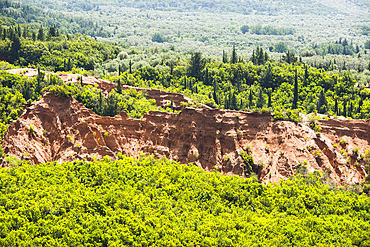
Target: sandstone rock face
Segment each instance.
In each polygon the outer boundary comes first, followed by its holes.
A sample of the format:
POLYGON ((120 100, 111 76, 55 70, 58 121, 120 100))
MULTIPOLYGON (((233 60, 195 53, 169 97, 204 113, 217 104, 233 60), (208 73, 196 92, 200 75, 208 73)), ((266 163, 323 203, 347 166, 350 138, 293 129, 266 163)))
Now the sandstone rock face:
POLYGON ((240 154, 243 150, 251 149, 251 154, 254 158, 253 170, 263 183, 277 182, 297 173, 298 163, 306 164, 308 172, 316 170, 327 173, 331 179, 341 184, 360 183, 366 175, 364 168, 364 162, 351 152, 357 146, 362 154, 369 149, 369 120, 321 120, 322 131, 320 137, 304 123, 300 124, 282 121, 273 121, 271 115, 211 109, 198 109, 186 108, 179 114, 160 112, 151 112, 140 119, 129 118, 124 111, 114 117, 100 117, 73 99, 60 98, 50 94, 45 94, 42 99, 26 109, 19 119, 10 125, 2 143, 5 152, 20 159, 27 159, 33 164, 55 161, 61 162, 79 159, 91 160, 95 158, 100 159, 106 156, 116 159, 118 152, 136 157, 141 153, 152 154, 157 158, 165 157, 184 163, 192 163, 208 171, 215 169, 225 174, 245 176, 244 164, 240 154), (339 145, 342 138, 348 142, 343 146, 339 145), (34 131, 29 131, 32 124, 34 131))

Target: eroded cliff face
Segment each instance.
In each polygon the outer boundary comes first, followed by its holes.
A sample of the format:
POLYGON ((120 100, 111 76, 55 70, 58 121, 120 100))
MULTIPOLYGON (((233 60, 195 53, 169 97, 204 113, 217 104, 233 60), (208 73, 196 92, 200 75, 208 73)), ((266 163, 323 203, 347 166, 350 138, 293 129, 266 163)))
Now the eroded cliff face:
POLYGON ((208 171, 216 169, 225 174, 245 176, 243 160, 240 154, 244 150, 250 149, 254 160, 253 170, 263 183, 279 181, 297 173, 299 162, 305 164, 309 172, 316 170, 328 173, 331 179, 341 184, 359 183, 366 175, 364 168, 365 163, 351 152, 357 146, 361 154, 370 149, 369 140, 369 120, 321 120, 322 131, 320 137, 304 123, 300 124, 282 121, 273 121, 271 115, 248 113, 211 109, 198 109, 186 108, 179 114, 160 112, 151 112, 140 119, 129 118, 124 111, 114 117, 100 117, 73 99, 60 98, 50 94, 45 94, 42 99, 26 109, 19 119, 10 125, 2 143, 5 152, 20 159, 27 159, 34 164, 55 161, 71 161, 77 159, 93 160, 108 156, 116 160, 118 152, 136 157, 143 153, 176 160, 182 163, 193 163, 208 171), (340 145, 340 139, 346 139, 346 145, 340 145), (31 124, 34 129, 30 131, 31 124))

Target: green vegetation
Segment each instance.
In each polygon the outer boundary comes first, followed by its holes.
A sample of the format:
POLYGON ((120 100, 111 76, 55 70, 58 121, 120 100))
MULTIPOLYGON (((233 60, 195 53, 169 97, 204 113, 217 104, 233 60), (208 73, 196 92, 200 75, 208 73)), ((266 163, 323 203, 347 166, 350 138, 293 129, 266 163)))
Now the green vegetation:
POLYGON ((53 71, 70 71, 74 68, 82 68, 86 70, 94 70, 95 63, 101 63, 109 60, 115 58, 120 51, 118 47, 99 42, 94 39, 90 38, 85 35, 77 35, 73 36, 60 34, 58 29, 52 26, 46 30, 41 26, 36 34, 28 30, 29 25, 8 26, 0 26, 0 50, 1 58, 16 65, 23 66, 43 67, 43 69, 53 71))
POLYGON ((318 246, 329 245, 365 246, 369 244, 370 199, 364 195, 359 195, 344 189, 336 189, 322 183, 323 179, 317 173, 294 177, 277 185, 262 185, 253 178, 246 179, 221 175, 215 172, 205 172, 194 166, 183 165, 165 160, 157 160, 152 157, 142 157, 138 160, 120 155, 118 161, 85 162, 81 161, 59 165, 51 163, 34 166, 14 162, 15 168, 0 170, 0 205, 2 212, 0 219, 1 234, 0 245, 5 246, 19 245, 72 246, 76 245, 91 246, 205 246, 300 245, 318 246))
POLYGON ((126 111, 129 117, 141 118, 144 113, 148 113, 150 111, 162 110, 173 111, 169 108, 167 109, 157 108, 154 99, 146 99, 143 93, 133 89, 127 90, 121 90, 121 93, 118 93, 113 89, 106 98, 103 96, 100 90, 92 86, 82 86, 79 84, 64 84, 62 85, 58 85, 46 87, 44 90, 50 92, 59 97, 73 97, 80 103, 84 104, 87 108, 91 109, 96 113, 102 116, 110 116, 112 117, 118 114, 122 111, 126 111))
POLYGON ((120 80, 124 84, 141 87, 156 88, 184 94, 206 105, 219 108, 263 112, 275 112, 275 119, 280 120, 300 121, 299 113, 309 113, 316 112, 324 114, 356 118, 370 118, 369 112, 370 103, 369 98, 370 92, 367 88, 369 78, 365 72, 343 71, 337 70, 337 66, 319 69, 299 61, 293 53, 288 52, 283 57, 283 61, 279 62, 275 61, 269 57, 268 53, 261 48, 257 47, 250 57, 250 62, 246 62, 237 52, 233 52, 230 57, 224 54, 223 62, 216 62, 198 52, 192 53, 189 60, 181 59, 173 60, 164 56, 158 64, 150 61, 146 64, 138 61, 142 58, 149 55, 154 50, 146 50, 141 53, 128 55, 123 59, 117 58, 108 63, 105 68, 110 70, 111 74, 103 78, 114 81, 120 80), (128 70, 118 75, 118 68, 125 68, 128 70), (129 67, 128 61, 131 63, 131 74, 129 67))
POLYGON ((41 23, 45 26, 53 26, 57 28, 62 30, 63 33, 79 33, 86 34, 92 36, 96 36, 107 37, 110 35, 108 33, 98 28, 93 21, 83 18, 72 15, 65 15, 60 12, 55 12, 45 11, 41 8, 32 6, 9 0, 0 0, 0 24, 6 23, 9 27, 11 25, 29 23, 24 33, 31 32, 35 32, 40 26, 41 23))

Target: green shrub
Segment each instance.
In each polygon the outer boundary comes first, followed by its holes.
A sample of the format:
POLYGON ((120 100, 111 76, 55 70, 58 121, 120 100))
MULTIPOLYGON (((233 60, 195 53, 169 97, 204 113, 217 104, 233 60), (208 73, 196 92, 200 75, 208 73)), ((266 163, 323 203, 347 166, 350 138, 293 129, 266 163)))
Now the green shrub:
POLYGON ((253 170, 253 168, 254 160, 252 155, 246 151, 242 151, 241 154, 240 154, 244 162, 243 164, 244 170, 246 175, 251 173, 253 170))
POLYGON ((22 165, 22 161, 18 160, 16 157, 12 156, 7 156, 5 159, 5 160, 11 168, 14 168, 18 167, 22 165))
POLYGON ((35 126, 31 125, 29 127, 29 134, 32 135, 34 134, 34 127, 35 126))
POLYGON ((280 109, 275 109, 275 111, 273 113, 273 118, 275 121, 280 120, 289 121, 297 123, 301 122, 303 118, 299 116, 299 110, 297 109, 293 110, 289 109, 284 110, 280 109))

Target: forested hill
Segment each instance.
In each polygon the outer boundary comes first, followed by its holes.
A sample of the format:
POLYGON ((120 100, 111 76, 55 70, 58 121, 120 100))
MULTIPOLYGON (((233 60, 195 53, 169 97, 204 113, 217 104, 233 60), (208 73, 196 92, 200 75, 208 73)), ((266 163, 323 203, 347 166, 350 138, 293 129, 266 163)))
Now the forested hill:
MULTIPOLYGON (((92 36, 99 36, 100 33, 94 32, 94 22, 80 17, 70 15, 66 15, 60 12, 52 11, 45 11, 41 8, 36 7, 25 4, 21 4, 13 1, 7 0, 0 0, 0 25, 9 25, 22 24, 26 23, 30 24, 30 29, 39 28, 40 24, 48 27, 50 26, 54 26, 59 29, 64 33, 79 33, 86 34, 92 36)), ((101 34, 100 34, 100 36, 106 36, 101 34)))
POLYGON ((78 9, 86 11, 97 9, 101 6, 134 7, 135 8, 171 11, 191 11, 198 10, 202 11, 235 12, 246 14, 263 14, 276 15, 285 13, 298 14, 334 14, 345 13, 349 10, 343 7, 344 5, 351 6, 350 10, 354 8, 369 8, 369 3, 364 0, 338 1, 328 0, 278 0, 271 1, 265 0, 252 1, 234 0, 220 0, 216 1, 208 0, 190 0, 184 1, 162 0, 124 0, 112 0, 104 1, 100 0, 84 1, 77 1, 73 0, 59 1, 48 0, 44 1, 38 0, 34 1, 26 0, 20 2, 31 4, 36 4, 43 7, 56 10, 65 9, 75 10, 78 9))

